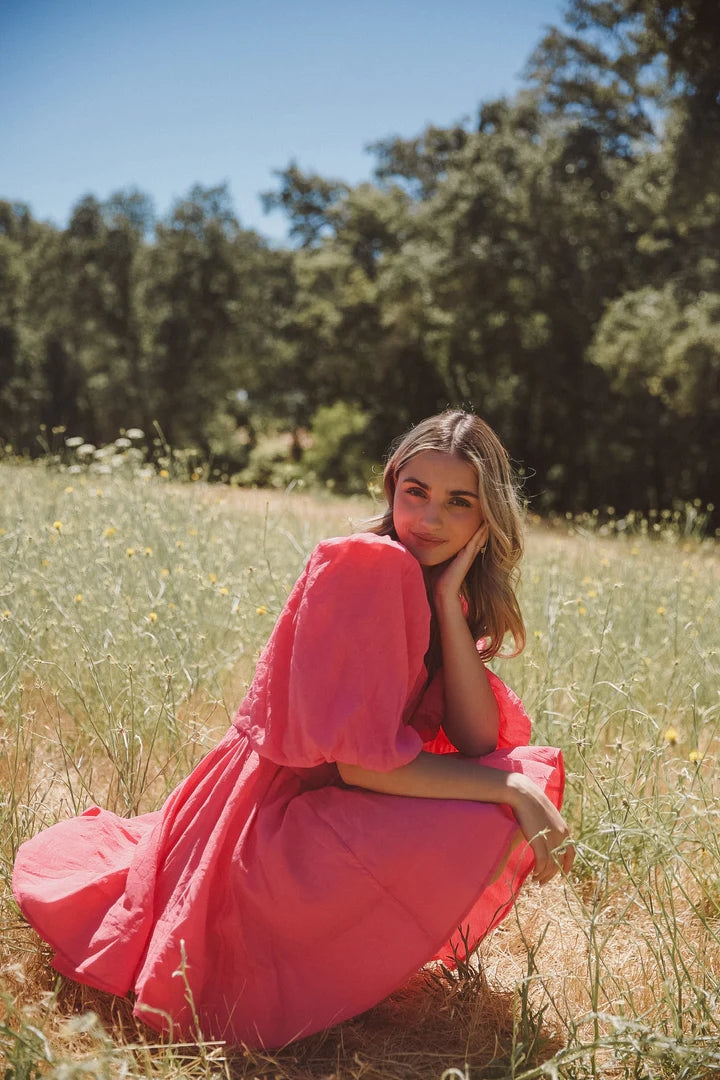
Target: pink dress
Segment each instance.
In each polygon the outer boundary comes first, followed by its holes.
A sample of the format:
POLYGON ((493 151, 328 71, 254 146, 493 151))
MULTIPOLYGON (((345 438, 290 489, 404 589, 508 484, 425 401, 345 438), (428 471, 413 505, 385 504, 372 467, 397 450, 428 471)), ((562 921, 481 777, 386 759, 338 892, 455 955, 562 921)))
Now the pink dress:
MULTIPOLYGON (((441 674, 428 685, 424 663, 429 631, 429 610, 420 566, 404 547, 387 538, 363 534, 321 542, 294 588, 258 664, 254 681, 227 734, 170 796, 161 810, 126 820, 95 806, 22 844, 14 868, 13 891, 27 919, 55 949, 54 966, 72 979, 121 995, 134 990, 138 1017, 175 1038, 214 1038, 251 1046, 276 1047, 364 1011, 402 984, 410 974, 435 957, 452 958, 452 947, 473 946, 506 915, 533 861, 527 845, 516 847, 496 881, 492 882, 518 830, 509 808, 499 805, 387 795, 345 786, 338 773, 337 760, 384 772, 410 762, 423 749, 447 753, 453 749, 439 730, 443 698, 441 674)), ((564 776, 559 750, 527 746, 531 726, 518 698, 495 675, 489 675, 502 715, 498 748, 480 761, 498 768, 525 772, 560 806, 564 776)))

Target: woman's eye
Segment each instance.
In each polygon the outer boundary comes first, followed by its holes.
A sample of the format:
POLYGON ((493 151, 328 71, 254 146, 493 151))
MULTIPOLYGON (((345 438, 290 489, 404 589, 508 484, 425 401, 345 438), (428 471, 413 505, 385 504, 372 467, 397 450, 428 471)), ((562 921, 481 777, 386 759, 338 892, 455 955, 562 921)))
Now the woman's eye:
POLYGON ((452 505, 461 507, 466 508, 470 508, 471 505, 468 500, 461 498, 455 498, 450 501, 452 505))
POLYGON ((422 489, 413 487, 406 489, 406 494, 413 496, 424 496, 425 493, 422 489))

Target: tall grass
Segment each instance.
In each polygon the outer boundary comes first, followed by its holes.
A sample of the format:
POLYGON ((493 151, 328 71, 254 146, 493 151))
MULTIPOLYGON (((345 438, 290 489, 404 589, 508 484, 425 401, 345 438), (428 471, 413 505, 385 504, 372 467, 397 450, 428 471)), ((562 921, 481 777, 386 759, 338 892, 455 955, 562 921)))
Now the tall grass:
POLYGON ((590 517, 563 531, 532 527, 521 590, 530 643, 521 658, 496 662, 497 671, 520 693, 535 720, 535 740, 562 746, 568 767, 567 814, 580 852, 571 879, 525 890, 512 917, 482 945, 477 963, 422 973, 399 993, 362 1017, 273 1055, 227 1051, 223 1046, 160 1045, 132 1020, 130 1004, 62 980, 49 969, 46 949, 25 926, 10 895, 10 873, 17 846, 27 835, 94 802, 126 815, 154 809, 224 731, 252 675, 255 660, 308 553, 320 537, 348 532, 371 511, 368 503, 174 484, 157 476, 56 472, 37 466, 0 466, 0 926, 0 1043, 12 1077, 114 1076, 438 1077, 449 1068, 458 1076, 704 1077, 720 1070, 720 854, 717 761, 720 714, 720 560, 714 541, 699 541, 672 517, 610 529, 590 517))

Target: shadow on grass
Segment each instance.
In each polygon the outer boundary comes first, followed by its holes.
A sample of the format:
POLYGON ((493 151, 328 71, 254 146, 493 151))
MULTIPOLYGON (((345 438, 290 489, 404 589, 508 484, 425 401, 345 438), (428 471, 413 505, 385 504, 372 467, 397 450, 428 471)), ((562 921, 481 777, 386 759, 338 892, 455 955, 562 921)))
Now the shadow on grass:
MULTIPOLYGON (((552 1058, 564 1045, 555 1032, 545 1029, 540 1016, 522 1015, 516 994, 491 988, 480 970, 473 979, 461 978, 441 968, 416 974, 401 990, 362 1015, 276 1051, 224 1049, 212 1044, 182 1047, 183 1074, 205 1075, 211 1056, 214 1066, 211 1073, 239 1080, 440 1080, 445 1069, 454 1069, 474 1080, 492 1080, 542 1064, 552 1058)), ((64 1016, 94 1012, 117 1047, 146 1047, 145 1052, 161 1058, 171 1053, 177 1064, 179 1047, 162 1046, 156 1033, 132 1017, 132 1002, 63 980, 57 994, 57 1008, 64 1016)), ((156 1061, 158 1076, 167 1071, 156 1061)))

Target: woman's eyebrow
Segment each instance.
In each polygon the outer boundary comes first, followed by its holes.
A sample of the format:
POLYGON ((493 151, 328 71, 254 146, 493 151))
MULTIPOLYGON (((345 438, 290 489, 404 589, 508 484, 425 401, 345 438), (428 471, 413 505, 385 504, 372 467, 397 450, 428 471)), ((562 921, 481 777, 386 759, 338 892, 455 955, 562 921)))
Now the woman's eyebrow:
MULTIPOLYGON (((430 490, 430 486, 418 478, 412 477, 403 477, 401 483, 412 483, 428 491, 430 490)), ((449 492, 450 496, 464 496, 476 499, 480 497, 474 492, 461 489, 456 489, 449 492)))

